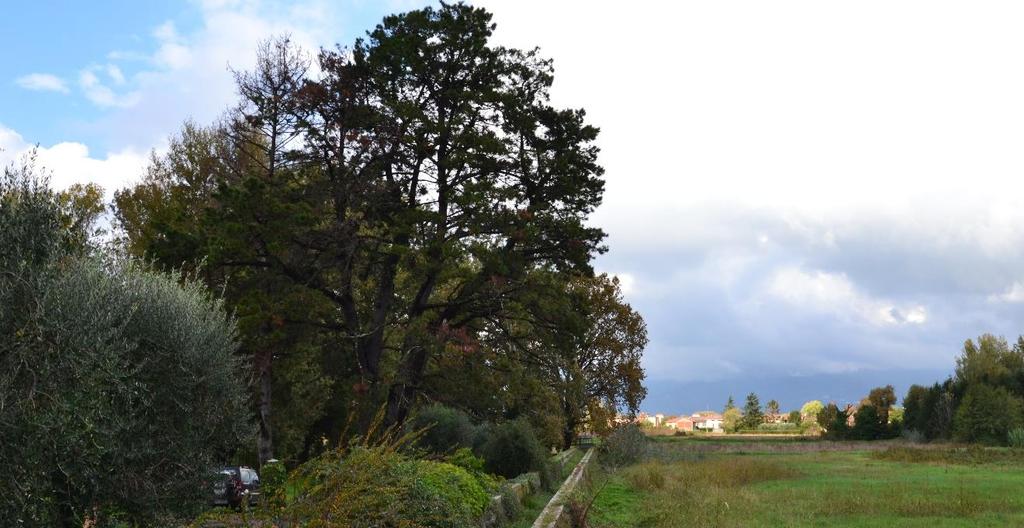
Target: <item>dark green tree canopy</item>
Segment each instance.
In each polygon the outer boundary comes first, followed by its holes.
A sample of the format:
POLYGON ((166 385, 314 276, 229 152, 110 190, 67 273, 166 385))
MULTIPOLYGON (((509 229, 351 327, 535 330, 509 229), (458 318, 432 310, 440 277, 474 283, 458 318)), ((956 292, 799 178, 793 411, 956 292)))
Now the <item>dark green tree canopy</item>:
MULTIPOLYGON (((595 142, 598 132, 581 110, 554 107, 547 96, 553 80, 553 64, 538 53, 493 45, 491 14, 469 5, 445 4, 388 17, 349 47, 322 50, 312 59, 284 37, 260 45, 254 71, 236 73, 240 101, 224 121, 208 128, 188 123, 165 156, 155 158, 144 183, 116 195, 116 214, 127 252, 154 259, 161 267, 194 269, 238 311, 242 354, 252 359, 261 457, 305 458, 326 440, 336 441, 349 415, 364 424, 383 403, 388 423, 399 423, 425 397, 491 416, 533 413, 535 424, 556 421, 540 417, 560 399, 540 367, 495 344, 497 333, 535 315, 537 293, 568 292, 593 275, 589 260, 603 250, 604 233, 587 221, 601 201, 604 185, 595 142), (541 389, 503 391, 508 385, 541 389)), ((572 316, 549 318, 563 336, 581 334, 581 328, 603 329, 599 317, 616 317, 631 329, 585 343, 594 358, 574 374, 574 410, 600 399, 605 407, 636 407, 643 393, 639 354, 647 340, 640 316, 610 304, 592 309, 596 323, 572 316)), ((581 351, 579 343, 561 349, 581 351)))
POLYGON ((764 423, 764 416, 758 396, 752 392, 747 397, 743 410, 742 427, 746 429, 755 429, 764 423))

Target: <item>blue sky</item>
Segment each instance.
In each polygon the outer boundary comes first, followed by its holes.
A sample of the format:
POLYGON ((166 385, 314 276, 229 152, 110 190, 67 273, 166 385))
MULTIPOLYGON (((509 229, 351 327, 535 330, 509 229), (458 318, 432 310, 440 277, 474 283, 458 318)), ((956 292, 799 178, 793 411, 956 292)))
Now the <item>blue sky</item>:
MULTIPOLYGON (((637 4, 538 0, 480 1, 496 14, 496 42, 524 48, 538 46, 555 61, 554 104, 584 108, 602 132, 599 142, 607 179, 606 199, 592 221, 608 230, 611 250, 596 266, 623 279, 629 301, 645 315, 652 340, 644 359, 652 389, 649 409, 687 412, 749 387, 800 387, 777 397, 788 407, 805 397, 853 401, 876 384, 930 382, 949 372, 964 340, 987 331, 1013 339, 1024 330, 1024 79, 1024 6, 1008 1, 970 5, 924 1, 837 3, 802 0, 781 4, 756 1, 637 4)), ((85 180, 99 182, 110 192, 140 178, 150 149, 159 151, 186 118, 209 123, 234 100, 229 66, 248 67, 256 41, 286 31, 307 48, 350 42, 391 12, 415 5, 409 2, 334 1, 198 0, 183 2, 22 2, 0 20, 0 161, 8 161, 36 144, 58 187, 85 180)))
POLYGON ((0 125, 17 132, 25 141, 45 146, 71 141, 84 145, 94 154, 152 149, 184 119, 211 120, 230 100, 228 66, 243 67, 250 62, 255 41, 272 33, 290 32, 311 47, 351 41, 394 9, 391 4, 372 2, 294 2, 282 3, 224 0, 148 2, 105 1, 97 2, 45 1, 21 4, 0 20, 0 63, 5 77, 0 84, 0 125))
POLYGON ((0 85, 0 113, 4 125, 13 128, 33 142, 52 144, 73 137, 96 148, 102 144, 102 133, 90 130, 89 123, 100 118, 105 111, 75 89, 81 71, 92 65, 116 64, 127 77, 146 66, 138 61, 111 58, 112 54, 128 52, 141 55, 151 55, 157 46, 151 34, 160 25, 170 20, 184 28, 194 28, 201 22, 193 5, 175 2, 158 2, 148 5, 127 1, 87 3, 70 1, 44 1, 22 3, 0 20, 0 63, 7 78, 0 85), (72 93, 57 91, 28 91, 16 82, 19 77, 41 72, 61 78, 72 93))

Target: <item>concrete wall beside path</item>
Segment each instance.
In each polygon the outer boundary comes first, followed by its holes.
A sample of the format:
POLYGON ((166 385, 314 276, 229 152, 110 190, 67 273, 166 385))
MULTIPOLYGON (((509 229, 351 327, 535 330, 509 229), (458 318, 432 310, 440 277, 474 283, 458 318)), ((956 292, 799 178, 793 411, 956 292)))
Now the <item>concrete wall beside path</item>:
POLYGON ((572 498, 574 492, 589 481, 590 473, 590 467, 595 451, 590 448, 573 470, 572 474, 566 479, 533 524, 533 528, 571 528, 572 523, 569 515, 567 502, 572 498))

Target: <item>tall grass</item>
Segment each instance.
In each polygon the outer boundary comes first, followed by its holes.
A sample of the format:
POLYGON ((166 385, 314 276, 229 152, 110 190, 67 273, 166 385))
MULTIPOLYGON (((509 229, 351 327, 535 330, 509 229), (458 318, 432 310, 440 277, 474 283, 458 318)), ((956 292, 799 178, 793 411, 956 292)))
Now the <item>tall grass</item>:
POLYGON ((908 519, 895 524, 916 526, 926 518, 948 520, 951 526, 1000 525, 1024 525, 1024 500, 1020 499, 1024 481, 1015 469, 1024 469, 1024 450, 1012 449, 929 445, 892 447, 881 452, 801 452, 752 454, 704 453, 694 458, 675 461, 650 460, 620 469, 593 508, 590 527, 599 528, 649 528, 784 526, 825 526, 836 524, 855 526, 892 526, 894 519, 908 519))
POLYGON ((962 479, 952 486, 934 485, 925 482, 892 484, 890 493, 879 494, 876 487, 868 485, 854 485, 842 490, 829 490, 820 497, 815 508, 818 516, 886 516, 893 515, 906 518, 935 517, 960 518, 964 519, 985 512, 1011 512, 1018 509, 1012 502, 985 496, 977 490, 967 487, 962 479))
POLYGON ((1024 428, 1019 427, 1009 430, 1007 437, 1008 445, 1012 448, 1024 448, 1024 428))
POLYGON ((667 486, 681 486, 700 489, 711 487, 726 488, 733 488, 759 482, 789 478, 799 474, 793 469, 775 462, 749 457, 736 457, 732 458, 711 458, 692 463, 668 464, 657 462, 648 462, 630 467, 623 471, 623 477, 636 488, 646 491, 663 489, 667 486))
POLYGON ((1024 451, 1015 449, 995 448, 990 448, 974 445, 963 447, 917 448, 909 447, 891 447, 883 451, 874 452, 871 456, 875 459, 896 462, 962 465, 1003 464, 1009 463, 1024 464, 1024 451))
MULTIPOLYGON (((641 507, 634 510, 632 514, 638 517, 636 525, 656 527, 700 526, 705 527, 727 526, 729 521, 727 515, 736 502, 741 500, 743 487, 760 482, 790 478, 798 475, 797 471, 776 462, 746 457, 712 458, 671 463, 650 461, 625 468, 616 478, 624 482, 624 486, 641 493, 643 497, 641 507)), ((601 518, 610 519, 614 517, 597 512, 597 521, 591 525, 601 527, 601 518)))

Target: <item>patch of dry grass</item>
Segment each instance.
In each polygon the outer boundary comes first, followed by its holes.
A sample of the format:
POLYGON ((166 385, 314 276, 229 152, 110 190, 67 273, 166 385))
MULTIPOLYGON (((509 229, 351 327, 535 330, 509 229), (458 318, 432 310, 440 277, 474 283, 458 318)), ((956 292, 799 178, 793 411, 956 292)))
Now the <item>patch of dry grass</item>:
POLYGON ((633 485, 639 489, 646 490, 662 489, 667 483, 693 487, 705 488, 709 486, 727 488, 731 488, 764 481, 790 478, 798 474, 795 470, 769 460, 746 457, 733 457, 729 458, 709 458, 692 462, 667 465, 659 462, 648 462, 628 467, 622 475, 633 485))
POLYGON ((975 445, 968 446, 916 447, 897 446, 871 454, 874 459, 895 462, 967 465, 1002 464, 1024 464, 1024 450, 1016 449, 984 447, 975 445))
MULTIPOLYGON (((743 501, 744 487, 755 483, 790 478, 800 475, 797 471, 774 461, 747 457, 712 458, 667 464, 659 462, 648 462, 628 467, 615 477, 623 484, 617 487, 639 492, 643 495, 637 526, 666 527, 678 527, 682 521, 691 526, 726 526, 728 512, 733 506, 730 502, 743 501)), ((600 512, 595 512, 593 526, 615 526, 609 523, 610 516, 602 516, 600 512)), ((612 485, 612 493, 623 492, 612 485)))

